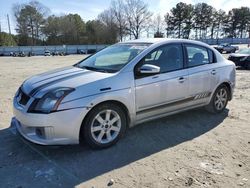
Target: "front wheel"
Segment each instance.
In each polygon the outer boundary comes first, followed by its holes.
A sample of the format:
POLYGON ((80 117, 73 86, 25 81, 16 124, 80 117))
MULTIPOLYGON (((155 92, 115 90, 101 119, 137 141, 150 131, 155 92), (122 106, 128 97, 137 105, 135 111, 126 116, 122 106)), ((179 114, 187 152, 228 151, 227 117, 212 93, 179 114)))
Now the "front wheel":
POLYGON ((81 134, 84 138, 84 140, 88 143, 90 147, 95 148, 99 148, 99 149, 108 147, 114 145, 124 134, 126 130, 127 125, 126 116, 123 110, 123 109, 116 105, 111 103, 106 103, 98 106, 91 110, 89 114, 87 116, 83 124, 83 128, 81 134))
POLYGON ((218 87, 214 93, 214 94, 210 102, 206 107, 206 110, 212 113, 219 113, 223 111, 226 107, 229 99, 229 91, 227 87, 228 86, 222 85, 218 87))
POLYGON ((233 53, 237 52, 236 51, 236 49, 234 49, 230 52, 233 53))

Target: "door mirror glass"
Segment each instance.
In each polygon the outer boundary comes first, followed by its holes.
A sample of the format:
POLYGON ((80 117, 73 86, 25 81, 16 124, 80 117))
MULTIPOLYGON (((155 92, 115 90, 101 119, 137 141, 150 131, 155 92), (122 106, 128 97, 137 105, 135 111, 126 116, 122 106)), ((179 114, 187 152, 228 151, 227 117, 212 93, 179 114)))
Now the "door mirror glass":
POLYGON ((140 73, 143 74, 155 74, 160 73, 160 67, 153 65, 149 64, 146 64, 142 65, 142 66, 139 70, 140 73))

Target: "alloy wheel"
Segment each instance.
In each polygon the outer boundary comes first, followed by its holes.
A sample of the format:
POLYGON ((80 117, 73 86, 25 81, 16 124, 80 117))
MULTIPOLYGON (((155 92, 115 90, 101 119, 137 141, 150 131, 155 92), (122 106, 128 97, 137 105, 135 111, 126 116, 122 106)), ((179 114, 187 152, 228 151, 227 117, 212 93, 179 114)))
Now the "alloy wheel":
POLYGON ((215 106, 215 107, 218 111, 221 110, 226 106, 228 98, 226 89, 225 88, 221 88, 221 90, 220 88, 216 94, 214 102, 215 106))
POLYGON ((116 111, 109 109, 108 109, 100 112, 96 115, 91 124, 91 134, 93 139, 97 142, 101 144, 104 144, 109 143, 116 139, 121 129, 121 119, 119 115, 116 111))

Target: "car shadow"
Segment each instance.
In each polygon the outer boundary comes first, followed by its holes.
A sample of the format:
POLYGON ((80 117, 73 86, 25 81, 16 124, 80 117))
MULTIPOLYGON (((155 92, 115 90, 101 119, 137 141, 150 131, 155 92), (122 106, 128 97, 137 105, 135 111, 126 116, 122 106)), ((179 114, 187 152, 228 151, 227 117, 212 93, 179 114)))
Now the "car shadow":
MULTIPOLYGON (((86 146, 73 145, 71 146, 40 146, 26 142, 39 153, 43 156, 71 174, 76 178, 70 183, 77 185, 91 179, 113 170, 123 167, 138 160, 142 159, 151 155, 170 148, 187 141, 191 140, 204 134, 218 126, 228 115, 228 110, 216 115, 207 113, 204 109, 196 109, 156 120, 136 126, 128 130, 126 136, 119 141, 115 146, 101 150, 93 150, 86 146)), ((17 141, 15 147, 19 147, 22 142, 17 141)), ((23 155, 27 155, 27 151, 23 150, 23 155)), ((33 157, 31 160, 40 160, 33 157)), ((26 161, 27 164, 22 165, 29 165, 29 162, 26 161)))

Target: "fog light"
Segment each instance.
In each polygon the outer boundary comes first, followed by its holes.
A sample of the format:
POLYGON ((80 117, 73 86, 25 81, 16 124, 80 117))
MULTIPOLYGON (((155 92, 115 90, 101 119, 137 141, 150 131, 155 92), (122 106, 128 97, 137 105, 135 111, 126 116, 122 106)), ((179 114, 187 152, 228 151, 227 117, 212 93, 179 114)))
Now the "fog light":
POLYGON ((41 138, 45 139, 45 133, 44 128, 36 128, 36 130, 35 131, 37 136, 41 138))

